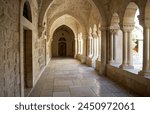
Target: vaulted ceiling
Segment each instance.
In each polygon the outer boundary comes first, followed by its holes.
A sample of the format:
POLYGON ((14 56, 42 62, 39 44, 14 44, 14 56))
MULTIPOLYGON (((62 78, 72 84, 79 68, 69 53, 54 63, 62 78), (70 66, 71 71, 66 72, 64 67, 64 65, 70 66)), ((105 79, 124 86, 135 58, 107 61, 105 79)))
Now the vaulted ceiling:
POLYGON ((91 9, 92 9, 92 5, 86 0, 53 0, 53 1, 47 13, 47 17, 50 22, 53 18, 57 17, 55 18, 57 18, 65 14, 67 14, 71 15, 76 18, 81 20, 82 22, 86 22, 86 21, 89 17, 91 9))
MULTIPOLYGON (((89 8, 90 8, 88 4, 88 1, 92 6, 96 6, 100 13, 103 19, 102 21, 106 21, 107 24, 109 24, 111 20, 111 18, 115 11, 116 12, 117 12, 119 16, 121 22, 119 23, 124 23, 122 22, 123 20, 124 15, 127 5, 131 2, 135 2, 139 8, 140 9, 140 13, 145 13, 144 12, 145 10, 144 8, 146 4, 146 1, 148 0, 36 0, 38 1, 39 11, 39 25, 41 26, 43 22, 43 20, 48 11, 48 10, 52 4, 53 9, 57 6, 54 6, 58 4, 59 6, 57 10, 58 13, 59 8, 62 6, 66 7, 62 4, 66 3, 64 4, 71 2, 73 6, 70 5, 71 9, 70 10, 74 9, 78 10, 77 9, 82 7, 84 5, 82 5, 83 1, 85 3, 84 8, 82 8, 82 10, 78 12, 80 15, 80 12, 84 12, 84 9, 89 8), (76 3, 79 5, 74 6, 74 3, 76 3), (52 3, 52 2, 54 2, 53 6, 52 3), (55 2, 57 1, 58 3, 55 2), (80 4, 81 1, 81 6, 80 4)), ((82 18, 84 20, 83 18, 85 18, 87 17, 82 15, 81 19, 82 18)), ((87 10, 85 15, 89 14, 87 10)), ((142 14, 140 18, 144 18, 142 14)), ((74 11, 69 11, 72 12, 74 11)), ((55 15, 54 13, 53 15, 55 15)), ((104 25, 106 25, 105 23, 104 25)))
POLYGON ((111 1, 112 0, 38 0, 40 17, 39 18, 39 23, 42 24, 43 19, 45 15, 47 15, 49 19, 55 19, 55 17, 60 16, 63 14, 71 14, 76 18, 80 18, 83 23, 84 21, 86 25, 86 22, 89 17, 89 13, 90 14, 92 8, 94 8, 94 7, 98 9, 98 11, 102 11, 99 13, 103 16, 107 16, 106 15, 107 12, 103 9, 109 9, 109 5, 111 1), (104 11, 106 12, 103 12, 104 11))

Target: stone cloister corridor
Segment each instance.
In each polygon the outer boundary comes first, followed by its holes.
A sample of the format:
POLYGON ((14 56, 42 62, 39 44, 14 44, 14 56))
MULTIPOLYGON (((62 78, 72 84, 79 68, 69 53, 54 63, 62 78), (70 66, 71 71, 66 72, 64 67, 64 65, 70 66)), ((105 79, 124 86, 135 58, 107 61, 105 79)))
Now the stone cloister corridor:
POLYGON ((145 97, 150 96, 150 0, 0 0, 0 97, 5 97, 48 96, 64 96, 68 97, 79 96, 85 97, 91 96, 95 97, 98 96, 103 97, 110 96, 114 97, 121 96, 119 97, 128 96, 141 96, 145 97))
POLYGON ((103 76, 99 76, 96 71, 92 68, 80 63, 80 62, 74 59, 70 58, 54 58, 49 64, 48 66, 43 73, 41 77, 29 95, 29 97, 99 97, 131 97, 138 96, 130 91, 130 92, 109 79, 103 76))

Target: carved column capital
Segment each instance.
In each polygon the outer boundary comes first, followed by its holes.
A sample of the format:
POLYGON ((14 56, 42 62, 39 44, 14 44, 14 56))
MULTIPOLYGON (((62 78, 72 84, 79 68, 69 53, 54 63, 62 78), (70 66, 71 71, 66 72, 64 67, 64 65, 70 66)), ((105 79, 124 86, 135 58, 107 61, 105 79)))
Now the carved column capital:
POLYGON ((118 29, 110 29, 110 32, 114 34, 118 32, 120 30, 118 29))
POLYGON ((132 32, 135 26, 135 24, 124 24, 122 29, 124 32, 128 32, 131 31, 132 32))
POLYGON ((101 32, 102 31, 106 31, 110 29, 109 27, 103 27, 103 26, 99 28, 101 32))

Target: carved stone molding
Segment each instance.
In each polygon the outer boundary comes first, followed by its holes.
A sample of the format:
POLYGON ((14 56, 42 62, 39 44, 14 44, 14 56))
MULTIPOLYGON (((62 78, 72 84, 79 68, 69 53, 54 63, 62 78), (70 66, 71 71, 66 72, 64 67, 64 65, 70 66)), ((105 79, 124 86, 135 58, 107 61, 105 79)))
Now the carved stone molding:
POLYGON ((39 26, 39 30, 38 28, 39 32, 38 30, 39 34, 39 39, 41 37, 45 30, 45 27, 39 26))

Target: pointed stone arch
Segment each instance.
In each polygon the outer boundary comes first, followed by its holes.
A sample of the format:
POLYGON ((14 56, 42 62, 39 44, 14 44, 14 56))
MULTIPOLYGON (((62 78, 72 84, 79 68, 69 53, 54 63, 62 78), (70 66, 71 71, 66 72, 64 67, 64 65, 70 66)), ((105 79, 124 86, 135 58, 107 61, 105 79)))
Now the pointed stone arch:
POLYGON ((54 32, 53 37, 52 48, 52 56, 55 57, 74 57, 75 51, 75 41, 74 37, 75 37, 73 30, 68 26, 66 25, 62 25, 58 27, 57 27, 54 32))
MULTIPOLYGON (((39 26, 42 27, 44 22, 44 19, 50 7, 53 2, 53 0, 41 0, 43 1, 39 2, 40 9, 39 16, 39 26)), ((102 8, 103 1, 102 4, 100 3, 99 2, 101 1, 93 0, 88 0, 90 4, 94 6, 95 8, 96 6, 96 8, 99 12, 101 16, 102 25, 105 26, 107 21, 106 18, 106 16, 103 10, 103 6, 102 8), (102 7, 99 7, 100 6, 102 7)))
POLYGON ((127 7, 125 11, 124 17, 123 20, 123 25, 126 26, 127 25, 129 27, 134 26, 135 22, 134 21, 136 12, 139 8, 137 4, 133 2, 130 2, 127 7))
MULTIPOLYGON (((136 42, 138 42, 138 41, 135 36, 134 37, 135 32, 133 35, 133 30, 134 32, 136 27, 134 26, 137 25, 135 19, 136 15, 137 17, 137 12, 139 9, 139 14, 140 12, 140 10, 138 5, 134 2, 130 2, 127 6, 125 12, 123 20, 123 28, 122 26, 123 34, 123 65, 120 67, 130 69, 135 69, 133 68, 141 65, 141 62, 140 65, 136 65, 135 62, 135 60, 137 60, 136 56, 137 57, 138 57, 133 48, 134 45, 135 47, 135 44, 134 42, 136 41, 132 41, 135 39, 137 40, 136 42)), ((136 43, 136 45, 140 45, 137 43, 136 43)), ((139 15, 138 17, 140 17, 140 14, 139 15)), ((137 49, 138 47, 138 46, 136 47, 137 49)), ((143 47, 142 45, 141 48, 143 47)), ((141 55, 142 57, 142 54, 141 55)))
MULTIPOLYGON (((75 23, 78 25, 80 30, 85 33, 85 29, 84 31, 81 25, 76 19, 75 17, 74 19, 74 17, 67 14, 65 15, 63 15, 56 19, 50 27, 48 31, 50 35, 53 35, 54 31, 59 27, 63 25, 65 25, 71 28, 75 36, 76 39, 78 31, 76 28, 75 28, 73 24, 67 22, 70 22, 68 20, 72 19, 71 20, 75 23)), ((53 36, 49 36, 50 38, 53 36)))
POLYGON ((23 16, 32 23, 32 15, 31 8, 30 4, 28 0, 26 0, 23 7, 23 16))

